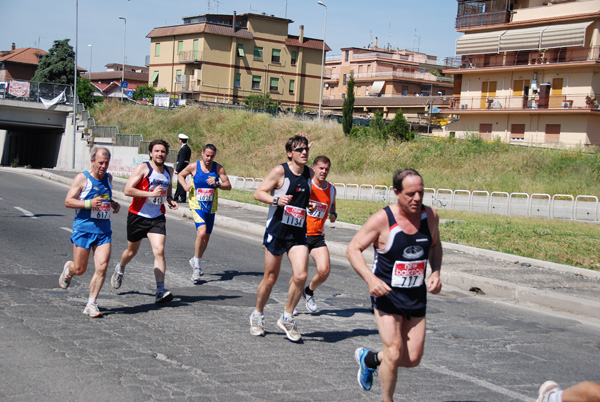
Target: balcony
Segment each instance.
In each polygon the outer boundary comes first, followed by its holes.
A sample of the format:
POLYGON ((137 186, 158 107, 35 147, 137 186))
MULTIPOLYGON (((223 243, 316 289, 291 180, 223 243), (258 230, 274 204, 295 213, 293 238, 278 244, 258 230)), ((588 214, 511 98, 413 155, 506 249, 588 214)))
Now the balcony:
POLYGON ((485 96, 467 97, 456 95, 452 98, 449 104, 449 109, 463 111, 523 111, 527 110, 531 111, 548 110, 556 111, 563 110, 591 110, 600 111, 600 104, 596 101, 596 97, 600 98, 600 94, 595 95, 583 94, 555 95, 543 96, 537 95, 511 96, 485 96))
POLYGON ((411 73, 395 71, 382 71, 384 72, 361 73, 355 73, 353 77, 357 80, 366 79, 408 79, 425 81, 432 82, 447 82, 452 83, 453 79, 450 77, 438 77, 432 74, 428 73, 411 73))
POLYGON ((592 62, 596 62, 600 61, 600 46, 591 46, 593 47, 565 48, 551 49, 544 51, 537 50, 516 52, 509 52, 498 54, 467 55, 455 57, 449 63, 453 68, 462 69, 487 68, 524 66, 535 65, 541 67, 545 65, 553 65, 569 63, 592 62))
POLYGON ((192 50, 190 51, 184 51, 178 54, 178 59, 179 63, 184 64, 198 64, 202 63, 202 53, 201 53, 196 50, 192 50))
POLYGON ((180 81, 175 83, 175 92, 190 93, 201 92, 201 80, 197 79, 194 75, 183 75, 180 81))
POLYGON ((501 10, 503 11, 498 11, 479 13, 459 15, 456 19, 456 24, 455 28, 458 30, 476 27, 486 26, 506 23, 510 22, 510 18, 511 14, 509 10, 501 10))

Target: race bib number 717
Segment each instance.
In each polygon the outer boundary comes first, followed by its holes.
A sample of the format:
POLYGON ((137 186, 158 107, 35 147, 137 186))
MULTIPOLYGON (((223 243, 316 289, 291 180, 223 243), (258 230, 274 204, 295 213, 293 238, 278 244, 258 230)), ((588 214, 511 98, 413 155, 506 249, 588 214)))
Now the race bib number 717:
POLYGON ((424 282, 427 260, 421 260, 417 261, 396 261, 393 268, 392 277, 392 287, 401 288, 415 288, 421 286, 424 282))

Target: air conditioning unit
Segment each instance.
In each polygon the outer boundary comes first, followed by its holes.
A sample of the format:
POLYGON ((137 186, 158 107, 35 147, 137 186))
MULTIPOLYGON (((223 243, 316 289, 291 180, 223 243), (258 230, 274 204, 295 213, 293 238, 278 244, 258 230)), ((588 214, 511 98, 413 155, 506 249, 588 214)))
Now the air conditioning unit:
POLYGON ((458 108, 463 109, 468 109, 468 104, 460 104, 460 107, 458 108))
POLYGON ((194 72, 194 76, 193 74, 194 80, 200 80, 201 78, 201 69, 195 69, 194 72))

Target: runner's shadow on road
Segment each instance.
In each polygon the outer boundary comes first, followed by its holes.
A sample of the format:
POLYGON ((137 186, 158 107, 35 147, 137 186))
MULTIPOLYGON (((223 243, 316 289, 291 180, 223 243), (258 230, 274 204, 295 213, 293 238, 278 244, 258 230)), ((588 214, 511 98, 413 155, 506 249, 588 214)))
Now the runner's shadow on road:
POLYGON ((315 316, 329 316, 342 317, 346 318, 351 317, 358 313, 372 314, 370 308, 351 308, 349 309, 330 309, 328 310, 324 309, 312 314, 308 313, 302 313, 305 314, 309 314, 315 316))
POLYGON ((355 329, 351 331, 331 331, 327 332, 323 331, 318 331, 310 333, 304 333, 303 337, 305 341, 309 341, 331 343, 336 343, 348 339, 348 338, 361 337, 378 334, 378 331, 375 329, 370 330, 368 329, 355 329))
MULTIPOLYGON (((103 309, 103 314, 107 316, 113 314, 139 314, 166 308, 173 308, 191 305, 192 304, 205 301, 221 301, 239 298, 239 296, 179 296, 175 295, 173 300, 170 302, 162 304, 150 303, 140 305, 114 308, 103 309)), ((134 292, 126 292, 129 294, 134 293, 143 295, 143 293, 132 291, 134 292)))
POLYGON ((211 282, 216 282, 233 280, 236 276, 252 276, 254 277, 263 276, 264 272, 242 272, 234 270, 227 270, 221 273, 210 273, 210 275, 215 276, 220 276, 220 278, 216 279, 201 280, 195 285, 200 285, 211 282))

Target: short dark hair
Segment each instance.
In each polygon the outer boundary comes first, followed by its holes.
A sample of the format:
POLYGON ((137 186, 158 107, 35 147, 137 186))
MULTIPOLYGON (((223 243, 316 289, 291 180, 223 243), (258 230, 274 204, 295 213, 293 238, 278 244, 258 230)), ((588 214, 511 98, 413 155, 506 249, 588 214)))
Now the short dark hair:
POLYGON ((150 143, 148 148, 148 152, 151 153, 155 145, 162 145, 165 147, 167 155, 169 151, 169 145, 166 141, 158 139, 151 142, 150 143))
POLYGON ((208 149, 214 151, 216 154, 217 150, 217 149, 215 145, 211 144, 206 144, 203 149, 203 151, 204 151, 208 149))
MULTIPOLYGON (((296 135, 288 139, 288 140, 285 145, 286 152, 291 152, 297 147, 301 145, 308 146, 308 139, 305 137, 300 135, 296 135)), ((288 157, 289 161, 290 160, 292 159, 288 157)))
POLYGON ((313 164, 312 166, 316 166, 318 163, 322 162, 329 165, 331 168, 331 163, 330 159, 326 156, 321 155, 319 156, 318 156, 314 159, 313 164))
POLYGON ((108 156, 109 160, 111 159, 111 155, 110 151, 106 148, 105 147, 97 146, 98 147, 94 147, 91 152, 91 160, 94 161, 96 160, 96 157, 99 151, 101 153, 106 153, 108 156))
POLYGON ((417 176, 421 178, 423 181, 422 177, 416 170, 412 169, 401 169, 396 171, 393 177, 393 188, 400 192, 402 192, 403 188, 403 181, 406 177, 411 176, 417 176))

